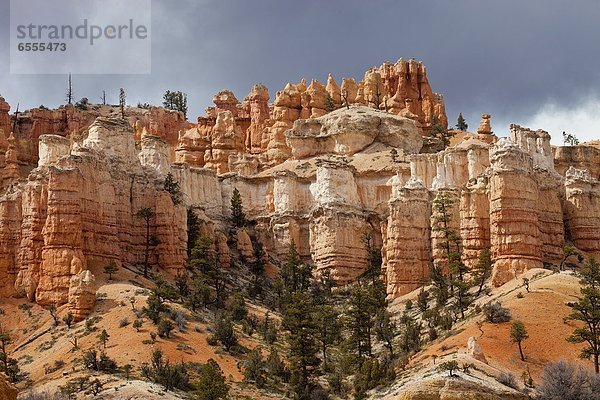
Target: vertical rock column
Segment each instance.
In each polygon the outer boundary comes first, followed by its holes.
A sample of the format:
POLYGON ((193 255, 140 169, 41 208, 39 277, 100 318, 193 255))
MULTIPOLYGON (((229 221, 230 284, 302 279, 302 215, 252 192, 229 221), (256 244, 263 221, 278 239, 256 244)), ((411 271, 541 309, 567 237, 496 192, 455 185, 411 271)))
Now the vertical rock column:
POLYGON ((540 171, 537 176, 539 191, 539 200, 538 204, 539 210, 539 217, 540 238, 542 242, 542 261, 557 267, 561 262, 564 256, 564 230, 563 211, 561 201, 562 183, 559 176, 553 171, 540 171))
POLYGON ((430 223, 431 209, 428 191, 420 181, 411 178, 407 185, 394 192, 389 202, 390 212, 385 236, 386 273, 387 291, 390 296, 396 297, 407 293, 421 286, 427 282, 429 274, 429 264, 431 257, 430 223))
POLYGON ((597 179, 593 178, 587 170, 581 170, 571 167, 567 170, 565 185, 566 191, 565 220, 568 233, 574 245, 579 249, 598 257, 600 256, 600 183, 597 179))
POLYGON ((329 269, 334 279, 341 282, 349 282, 354 280, 365 270, 367 263, 367 256, 365 246, 363 242, 363 235, 371 231, 371 226, 367 223, 365 214, 360 207, 360 202, 357 186, 354 179, 354 168, 343 163, 334 163, 327 161, 321 161, 318 165, 316 182, 310 186, 316 205, 310 219, 310 245, 312 257, 319 271, 329 269))
POLYGON ((478 262, 481 250, 486 248, 490 248, 490 207, 487 178, 481 176, 478 180, 473 181, 466 185, 461 192, 460 205, 460 235, 462 239, 463 251, 463 262, 469 267, 475 266, 478 262))
POLYGON ((36 292, 36 301, 41 305, 54 304, 60 305, 67 302, 71 277, 86 269, 86 262, 82 249, 83 244, 79 189, 81 185, 81 177, 78 169, 66 170, 50 167, 49 172, 48 197, 48 215, 42 233, 44 237, 44 244, 39 274, 39 282, 36 292))
POLYGON ((18 193, 10 193, 0 197, 0 294, 4 296, 10 296, 14 294, 14 285, 18 271, 17 256, 18 245, 20 241, 21 227, 21 195, 18 193))
POLYGON ((35 299, 35 293, 39 279, 39 271, 42 255, 42 250, 44 246, 44 238, 42 234, 42 229, 46 220, 47 214, 47 204, 48 194, 46 178, 41 174, 35 174, 32 172, 29 177, 30 181, 26 185, 22 195, 21 202, 22 206, 21 213, 22 219, 19 249, 17 256, 17 265, 19 269, 15 283, 15 290, 18 296, 25 296, 31 301, 35 299))
POLYGON ((493 275, 493 283, 497 286, 504 284, 527 269, 542 267, 542 244, 538 218, 539 196, 539 190, 533 171, 533 161, 531 156, 509 140, 503 139, 493 146, 490 155, 491 166, 490 189, 490 215, 492 254, 495 260, 495 265, 493 275))

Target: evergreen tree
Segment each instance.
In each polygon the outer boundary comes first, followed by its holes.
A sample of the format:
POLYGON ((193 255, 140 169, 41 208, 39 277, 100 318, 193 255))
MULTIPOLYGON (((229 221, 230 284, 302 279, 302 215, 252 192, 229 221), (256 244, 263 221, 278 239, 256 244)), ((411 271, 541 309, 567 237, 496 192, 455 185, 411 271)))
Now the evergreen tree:
POLYGON ((441 123, 437 114, 435 114, 432 118, 430 131, 430 135, 435 138, 439 140, 442 145, 442 149, 445 149, 449 144, 449 140, 452 135, 445 126, 441 123))
POLYGON ((523 323, 519 321, 516 321, 512 324, 510 334, 512 343, 517 343, 520 355, 522 361, 525 361, 525 359, 522 348, 522 341, 528 338, 528 334, 526 329, 523 323))
POLYGON ((233 227, 242 227, 246 225, 246 218, 245 214, 243 210, 243 206, 241 197, 240 193, 237 188, 234 188, 232 195, 231 202, 231 217, 230 217, 233 227))
POLYGON ((409 312, 405 311, 399 320, 401 333, 400 338, 400 346, 402 350, 406 353, 415 352, 419 351, 421 347, 421 335, 422 327, 420 322, 416 322, 416 320, 411 316, 409 312))
POLYGON ((207 363, 202 367, 196 384, 198 400, 217 400, 226 399, 229 391, 229 387, 226 383, 223 373, 217 362, 210 358, 207 363))
POLYGON ((296 291, 284 308, 282 316, 282 325, 288 332, 287 338, 290 350, 289 357, 291 376, 291 386, 297 400, 309 400, 312 391, 314 387, 314 377, 321 360, 316 356, 320 349, 316 339, 317 331, 317 327, 314 316, 314 305, 310 296, 306 293, 296 291))
POLYGON ((356 357, 357 364, 361 364, 365 356, 372 356, 371 330, 373 325, 374 317, 372 313, 372 300, 368 291, 358 284, 352 289, 349 301, 349 308, 347 312, 347 328, 349 332, 348 341, 353 353, 356 357))
POLYGON ((181 112, 183 113, 185 119, 187 119, 188 106, 187 105, 187 94, 180 91, 176 91, 172 92, 168 89, 163 96, 163 105, 165 108, 181 112))
POLYGON ((294 241, 292 241, 289 246, 286 259, 281 269, 281 278, 283 283, 285 294, 290 295, 298 291, 304 292, 308 290, 311 284, 312 272, 311 265, 302 263, 294 241))
POLYGON ((137 211, 136 216, 144 220, 146 229, 145 241, 144 258, 144 277, 148 277, 149 262, 150 248, 155 242, 152 237, 150 233, 150 223, 152 219, 157 215, 152 209, 148 208, 142 208, 137 211))
POLYGON ((116 273, 118 271, 118 267, 115 261, 116 260, 110 260, 104 267, 104 273, 108 274, 109 276, 109 280, 112 280, 112 274, 116 273))
POLYGON ((490 250, 489 248, 485 248, 481 250, 478 263, 474 267, 472 271, 474 279, 474 283, 478 288, 476 294, 476 298, 480 295, 483 289, 485 282, 491 275, 493 268, 493 263, 490 250))
POLYGON ((174 179, 170 171, 166 176, 163 187, 165 191, 167 191, 170 195, 174 205, 179 205, 182 201, 182 194, 179 183, 174 179))
POLYGON ((191 257, 192 250, 196 244, 196 242, 200 235, 200 231, 199 220, 197 216, 192 207, 187 207, 187 228, 188 236, 187 245, 187 249, 188 261, 191 257))
POLYGON ((328 371, 328 358, 327 351, 331 345, 333 345, 339 341, 341 337, 341 325, 339 315, 335 307, 329 304, 322 304, 317 306, 315 312, 316 336, 320 344, 323 363, 323 371, 328 371))
MULTIPOLYGON (((445 192, 439 192, 433 203, 435 214, 434 220, 436 224, 435 231, 442 231, 442 237, 438 247, 442 252, 442 256, 446 267, 448 271, 448 275, 450 294, 453 298, 453 305, 456 315, 464 319, 466 311, 473 301, 472 296, 469 291, 470 287, 470 283, 467 278, 470 271, 466 265, 462 262, 460 239, 459 235, 450 227, 451 216, 450 211, 454 202, 445 192)), ((436 266, 433 277, 435 285, 444 286, 437 281, 441 279, 440 274, 443 270, 443 266, 436 266)), ((440 301, 443 297, 444 296, 440 296, 440 301)))
POLYGON ((334 100, 333 99, 329 93, 327 93, 326 103, 325 106, 327 108, 325 108, 327 112, 330 112, 335 110, 334 100))
POLYGON ((576 329, 573 333, 567 340, 573 343, 585 343, 586 345, 581 352, 581 357, 586 359, 593 358, 593 361, 596 374, 600 373, 599 363, 600 351, 600 264, 591 256, 585 263, 579 272, 581 277, 580 282, 581 286, 580 291, 581 295, 576 303, 568 304, 573 309, 569 318, 575 320, 583 322, 582 326, 576 329))
POLYGON ((462 113, 459 113, 456 126, 457 129, 462 131, 466 131, 468 127, 468 125, 462 115, 462 113))
POLYGON ((101 333, 98 336, 99 341, 102 343, 104 349, 106 349, 106 344, 108 341, 110 336, 104 328, 101 333))

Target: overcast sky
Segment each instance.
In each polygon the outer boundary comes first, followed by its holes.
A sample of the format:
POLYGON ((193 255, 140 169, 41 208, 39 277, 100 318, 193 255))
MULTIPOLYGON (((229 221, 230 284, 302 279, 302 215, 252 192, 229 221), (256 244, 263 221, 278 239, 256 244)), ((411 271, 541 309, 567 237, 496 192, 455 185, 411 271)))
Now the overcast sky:
MULTIPOLYGON (((159 104, 166 89, 188 92, 190 121, 202 114, 216 91, 229 87, 241 101, 256 82, 269 86, 271 97, 288 82, 316 78, 324 83, 330 71, 340 83, 342 77, 362 78, 365 70, 382 62, 413 57, 426 63, 432 90, 444 94, 449 121, 455 124, 457 113, 462 112, 471 128, 476 129, 482 112, 493 114, 492 127, 498 135, 507 135, 509 122, 548 130, 559 144, 561 131, 573 133, 582 139, 600 139, 600 2, 577 0, 362 0, 152 0, 152 75, 73 75, 75 97, 98 101, 102 89, 107 91, 110 102, 117 103, 118 87, 126 88, 129 103, 146 102, 159 104)), ((9 0, 0 0, 0 93, 14 106, 18 101, 26 108, 43 105, 55 107, 63 102, 67 78, 62 75, 9 75, 9 0)))

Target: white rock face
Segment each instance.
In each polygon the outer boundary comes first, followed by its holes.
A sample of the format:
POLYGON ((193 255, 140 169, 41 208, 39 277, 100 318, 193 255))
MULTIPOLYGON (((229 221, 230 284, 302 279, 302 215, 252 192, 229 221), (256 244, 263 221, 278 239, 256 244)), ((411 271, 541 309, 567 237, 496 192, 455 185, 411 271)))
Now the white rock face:
POLYGON ((142 165, 156 170, 161 177, 166 176, 170 170, 170 147, 163 139, 153 136, 143 136, 141 143, 141 150, 138 157, 142 165))
POLYGON ((82 147, 95 150, 102 152, 109 158, 129 164, 139 164, 136 151, 134 133, 132 128, 127 121, 100 117, 90 126, 88 137, 84 139, 82 147))
POLYGON ((292 128, 285 133, 287 145, 292 149, 292 154, 295 158, 299 159, 322 154, 329 154, 352 155, 365 149, 375 142, 402 149, 407 153, 418 153, 423 145, 422 137, 413 120, 366 107, 361 106, 348 109, 344 108, 331 112, 321 117, 296 120, 292 128))
POLYGON ((340 204, 357 207, 361 205, 357 186, 354 177, 353 169, 349 166, 337 165, 324 160, 317 169, 316 180, 310 187, 311 192, 315 202, 321 205, 329 205, 340 204))
POLYGON ((39 138, 39 157, 38 166, 43 166, 51 164, 57 161, 61 157, 69 154, 70 148, 70 140, 60 135, 41 135, 39 138))

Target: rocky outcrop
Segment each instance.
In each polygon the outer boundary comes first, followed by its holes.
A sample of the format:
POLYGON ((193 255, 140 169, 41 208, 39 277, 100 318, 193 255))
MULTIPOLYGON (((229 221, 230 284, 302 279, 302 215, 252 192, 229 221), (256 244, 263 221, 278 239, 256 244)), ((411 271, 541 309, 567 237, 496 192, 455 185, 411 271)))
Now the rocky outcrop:
POLYGON ((403 295, 421 286, 427 282, 429 275, 429 265, 431 258, 431 224, 430 220, 431 212, 430 194, 421 181, 413 179, 402 187, 397 187, 393 189, 390 201, 390 214, 387 221, 387 230, 385 236, 385 259, 384 268, 388 294, 394 297, 403 295))
POLYGON ((267 121, 270 117, 270 111, 268 103, 269 97, 268 89, 265 85, 259 84, 254 86, 246 98, 249 104, 249 110, 251 123, 246 133, 245 148, 251 153, 260 153, 264 151, 268 143, 268 137, 265 137, 265 132, 267 125, 267 121))
POLYGON ((43 305, 72 303, 71 308, 82 315, 89 310, 90 301, 85 300, 86 291, 91 292, 88 274, 80 275, 89 270, 98 271, 110 260, 135 264, 143 259, 145 236, 145 223, 134 215, 141 208, 148 207, 156 213, 151 222, 151 234, 158 236, 160 244, 154 248, 150 260, 153 265, 158 265, 168 273, 175 273, 184 266, 186 255, 186 215, 184 206, 174 206, 169 194, 162 189, 162 181, 165 152, 142 144, 142 166, 135 145, 133 128, 124 120, 99 118, 91 126, 86 138, 74 145, 70 153, 64 155, 66 144, 64 140, 42 137, 44 152, 39 167, 31 172, 27 181, 18 181, 11 191, 0 198, 1 221, 0 238, 0 249, 7 257, 1 277, 14 287, 14 294, 28 297, 43 305))
POLYGON ((581 170, 571 167, 566 173, 566 179, 565 184, 566 192, 565 215, 565 223, 570 239, 577 248, 596 256, 600 256, 600 183, 596 178, 592 177, 590 172, 586 170, 581 170))
POLYGON ((490 216, 492 252, 495 260, 495 266, 493 278, 495 284, 500 285, 510 280, 527 269, 542 267, 542 244, 540 234, 538 211, 539 192, 537 182, 533 173, 533 160, 531 155, 521 150, 518 145, 511 141, 503 139, 494 146, 490 155, 491 164, 490 189, 490 216))
POLYGON ((204 159, 205 161, 205 167, 214 171, 218 174, 229 172, 229 157, 236 154, 244 151, 243 136, 241 128, 236 124, 233 113, 229 110, 218 112, 214 127, 212 128, 210 148, 206 150, 204 159))
POLYGON ((71 313, 73 314, 75 321, 80 321, 86 318, 92 311, 95 305, 96 299, 96 285, 94 275, 88 270, 84 270, 78 274, 71 276, 68 294, 68 307, 71 313))
POLYGON ((17 400, 17 396, 19 391, 14 385, 10 384, 6 376, 2 375, 0 378, 0 398, 4 400, 17 400))
POLYGON ((293 127, 286 132, 286 140, 294 158, 300 159, 320 154, 328 154, 351 155, 363 150, 375 142, 403 150, 407 153, 418 153, 422 146, 422 138, 412 120, 396 116, 364 107, 353 107, 349 109, 342 108, 317 119, 302 119, 295 121, 293 127))
POLYGON ((511 389, 498 383, 484 382, 481 381, 477 382, 460 378, 435 377, 420 380, 419 382, 413 382, 395 391, 393 395, 389 395, 382 397, 385 400, 494 400, 528 400, 529 396, 523 394, 515 389, 511 389))
MULTIPOLYGON (((11 120, 9 114, 10 109, 10 105, 7 103, 3 97, 0 97, 0 134, 1 140, 5 140, 4 139, 9 136, 12 130, 12 125, 11 120)), ((6 150, 3 147, 2 150, 6 150)))
POLYGON ((483 351, 481 347, 477 342, 475 338, 476 337, 471 336, 468 340, 467 349, 467 355, 477 360, 486 364, 488 363, 488 362, 483 351))

